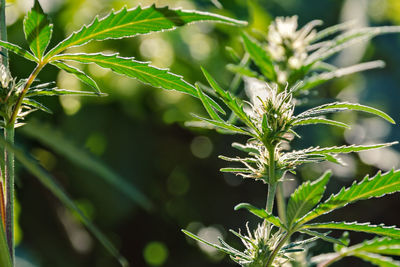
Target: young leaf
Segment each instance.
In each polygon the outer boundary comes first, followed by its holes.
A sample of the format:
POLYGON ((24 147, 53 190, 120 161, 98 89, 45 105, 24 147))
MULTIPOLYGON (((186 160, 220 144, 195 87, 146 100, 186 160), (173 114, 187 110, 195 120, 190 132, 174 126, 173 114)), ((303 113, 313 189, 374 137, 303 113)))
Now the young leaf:
POLYGON ((334 238, 333 238, 327 235, 331 232, 325 233, 321 233, 314 231, 312 231, 307 229, 303 229, 299 231, 302 233, 304 233, 312 236, 317 237, 323 240, 331 243, 338 244, 342 246, 345 245, 341 240, 334 238))
POLYGON ((213 125, 219 128, 230 131, 230 132, 240 134, 251 136, 255 137, 254 136, 254 135, 248 131, 236 126, 223 121, 218 121, 201 117, 197 115, 193 114, 191 115, 205 122, 213 125))
POLYGON ((138 79, 142 82, 152 86, 169 90, 176 90, 197 97, 198 95, 196 89, 191 85, 182 79, 182 77, 171 73, 164 69, 161 69, 151 66, 147 63, 137 61, 132 58, 119 57, 117 54, 107 55, 100 53, 96 53, 94 54, 64 54, 54 57, 53 60, 68 60, 75 61, 87 64, 94 63, 104 68, 108 68, 119 74, 138 79))
POLYGON ((310 118, 305 118, 296 120, 293 124, 295 126, 305 125, 316 124, 325 124, 340 127, 349 129, 350 127, 350 126, 344 123, 328 119, 321 117, 312 117, 310 118))
POLYGON ((29 45, 31 50, 36 57, 41 61, 44 53, 50 41, 52 34, 52 30, 53 26, 50 22, 46 15, 43 11, 40 5, 38 0, 35 0, 33 7, 24 18, 23 25, 25 37, 29 45))
POLYGON ((60 69, 65 71, 74 75, 80 80, 93 88, 95 92, 100 93, 100 89, 95 81, 89 76, 84 72, 74 67, 68 65, 63 62, 59 61, 55 61, 51 63, 51 64, 59 68, 60 69))
POLYGON ((374 225, 369 224, 371 223, 366 223, 350 222, 352 223, 344 222, 331 222, 327 223, 318 223, 303 225, 302 229, 326 229, 347 230, 369 233, 400 239, 400 229, 396 228, 394 226, 374 225))
POLYGON ((267 213, 264 209, 261 209, 257 208, 250 204, 246 203, 240 203, 234 207, 234 210, 245 209, 257 216, 271 223, 276 226, 281 228, 286 229, 284 225, 282 223, 279 218, 267 213))
POLYGON ((205 95, 197 84, 196 85, 196 89, 198 93, 198 96, 207 112, 212 119, 216 121, 223 122, 224 122, 214 110, 210 102, 209 98, 205 95))
POLYGON ((47 188, 67 207, 76 213, 76 214, 81 221, 92 233, 103 245, 114 257, 120 262, 121 266, 128 266, 126 259, 121 256, 118 251, 108 238, 92 223, 76 205, 72 199, 66 194, 64 190, 51 175, 46 172, 38 163, 29 156, 28 156, 21 150, 13 146, 6 141, 2 138, 0 138, 0 145, 13 153, 18 161, 30 172, 47 188))
POLYGON ((381 148, 393 145, 399 143, 397 142, 394 142, 390 143, 379 144, 367 145, 352 145, 348 146, 344 145, 339 147, 335 146, 336 147, 332 147, 318 148, 320 147, 306 149, 305 152, 307 154, 321 154, 336 153, 334 154, 341 153, 347 153, 358 152, 375 149, 381 148))
POLYGON ((286 213, 288 225, 289 229, 295 219, 302 217, 314 207, 314 206, 318 204, 321 199, 326 188, 326 185, 332 175, 329 171, 324 174, 318 179, 312 182, 308 181, 304 183, 299 187, 295 191, 290 197, 288 204, 286 213))
POLYGON ((397 261, 392 258, 388 257, 385 257, 378 254, 371 253, 367 253, 359 252, 360 253, 356 253, 353 255, 362 259, 380 267, 396 267, 400 266, 400 261, 397 261))
POLYGON ((355 21, 348 21, 343 23, 334 25, 318 32, 315 36, 311 41, 313 43, 314 43, 328 36, 344 30, 350 29, 355 23, 355 21))
POLYGON ((46 57, 51 57, 62 52, 68 48, 83 45, 91 41, 95 40, 99 41, 107 39, 117 39, 131 37, 141 34, 145 34, 158 31, 171 30, 179 26, 198 21, 212 21, 232 24, 237 25, 245 25, 247 22, 240 21, 210 13, 194 11, 188 11, 176 9, 169 9, 168 7, 158 8, 154 5, 146 8, 137 7, 133 9, 129 9, 123 8, 117 12, 113 11, 102 19, 96 17, 90 25, 84 26, 78 31, 73 33, 50 51, 46 57))
POLYGON ((12 52, 29 60, 36 62, 38 61, 35 57, 35 56, 30 53, 26 50, 22 48, 17 45, 4 41, 0 40, 0 46, 6 48, 7 50, 12 52))
POLYGON ((243 43, 246 50, 247 51, 254 62, 260 69, 263 75, 266 77, 270 80, 275 81, 276 72, 275 74, 275 72, 273 63, 269 56, 267 51, 261 47, 261 45, 256 42, 257 41, 251 39, 248 35, 244 34, 242 34, 243 43))
POLYGON ((30 89, 26 95, 26 97, 41 96, 51 96, 70 95, 90 96, 107 96, 107 94, 101 93, 100 94, 95 92, 81 91, 68 90, 64 89, 52 88, 44 88, 42 89, 33 89, 35 90, 30 89))
POLYGON ((360 200, 365 200, 371 198, 378 197, 400 191, 400 170, 394 171, 393 170, 382 175, 379 171, 373 178, 366 177, 359 183, 354 182, 353 185, 348 188, 343 188, 340 192, 335 195, 331 195, 325 202, 321 203, 314 209, 297 221, 297 225, 302 225, 322 215, 360 200))
POLYGON ((64 156, 72 162, 96 174, 106 182, 115 187, 140 206, 148 210, 152 209, 152 204, 145 195, 98 159, 90 155, 84 150, 76 146, 60 133, 47 126, 40 125, 38 122, 31 121, 30 123, 21 129, 24 134, 36 139, 45 145, 64 156))

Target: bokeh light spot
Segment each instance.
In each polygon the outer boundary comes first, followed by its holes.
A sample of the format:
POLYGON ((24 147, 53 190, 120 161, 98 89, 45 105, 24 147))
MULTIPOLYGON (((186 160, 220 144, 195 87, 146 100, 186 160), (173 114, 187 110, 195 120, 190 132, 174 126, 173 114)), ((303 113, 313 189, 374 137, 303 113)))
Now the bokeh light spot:
POLYGON ((211 141, 208 137, 202 136, 198 136, 194 138, 190 146, 193 155, 199 158, 206 158, 210 156, 212 152, 213 148, 213 145, 211 141))
POLYGON ((168 256, 168 249, 163 242, 154 241, 149 243, 145 246, 143 253, 144 258, 147 264, 153 266, 160 266, 167 260, 168 256))

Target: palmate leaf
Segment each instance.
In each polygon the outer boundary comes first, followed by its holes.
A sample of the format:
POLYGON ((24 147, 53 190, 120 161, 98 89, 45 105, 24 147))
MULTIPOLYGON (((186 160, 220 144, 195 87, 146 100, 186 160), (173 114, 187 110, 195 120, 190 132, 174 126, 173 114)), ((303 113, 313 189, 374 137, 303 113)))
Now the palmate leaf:
POLYGON ((111 69, 116 73, 140 80, 142 82, 152 86, 169 90, 176 90, 197 97, 198 95, 196 89, 191 85, 183 80, 182 77, 171 73, 164 69, 160 69, 152 66, 147 63, 137 61, 132 58, 119 57, 118 54, 107 55, 100 53, 95 53, 93 54, 64 54, 53 57, 53 60, 58 60, 75 61, 87 64, 94 63, 101 67, 111 69))
POLYGON ((383 174, 379 172, 372 178, 366 177, 359 183, 354 182, 349 188, 343 188, 340 192, 335 195, 331 195, 326 201, 321 203, 314 209, 308 213, 296 222, 298 226, 302 225, 320 216, 342 207, 360 200, 365 200, 371 198, 378 197, 400 191, 400 170, 395 171, 391 171, 383 174))
POLYGON ((379 254, 370 253, 366 253, 358 252, 360 253, 356 253, 353 255, 362 259, 380 267, 396 267, 400 266, 400 261, 397 261, 392 258, 379 255, 379 254))
POLYGON ((84 72, 79 69, 76 68, 68 65, 63 62, 59 61, 55 61, 51 63, 51 64, 59 68, 60 69, 65 71, 74 75, 80 80, 88 85, 93 88, 95 92, 100 93, 100 89, 95 81, 88 75, 84 72))
POLYGON ((380 237, 381 238, 375 238, 371 240, 368 240, 356 245, 354 245, 348 249, 349 251, 356 252, 366 252, 382 254, 396 256, 400 256, 400 239, 396 239, 385 237, 384 238, 380 237))
POLYGON ((322 197, 326 188, 326 185, 329 180, 331 176, 331 172, 327 172, 318 179, 312 182, 308 181, 304 183, 299 187, 295 191, 290 197, 288 204, 287 209, 286 215, 289 229, 293 221, 303 216, 308 212, 316 205, 318 204, 322 197))
POLYGON ((33 8, 28 12, 24 19, 23 23, 23 27, 26 39, 33 54, 41 61, 44 53, 50 41, 52 34, 52 30, 53 26, 50 22, 46 15, 43 11, 40 5, 38 0, 35 0, 33 8))
POLYGON ((303 225, 302 229, 326 229, 345 230, 349 230, 358 232, 362 232, 375 234, 400 239, 400 229, 393 226, 376 225, 372 225, 369 223, 347 222, 329 222, 327 223, 318 223, 303 225))
POLYGON ((129 9, 123 8, 117 12, 113 11, 102 19, 96 17, 90 25, 84 26, 78 31, 73 33, 67 38, 61 42, 48 53, 47 58, 51 57, 62 52, 68 48, 82 45, 93 40, 117 39, 131 37, 141 34, 147 34, 147 33, 174 29, 179 26, 198 21, 212 21, 245 26, 246 22, 240 21, 214 14, 196 11, 188 11, 176 9, 169 9, 168 7, 158 8, 154 5, 146 8, 137 7, 133 9, 129 9))
POLYGON ((49 147, 75 164, 96 174, 106 182, 113 186, 124 194, 135 203, 148 210, 152 209, 152 204, 146 196, 135 187, 98 159, 90 155, 83 149, 76 146, 60 133, 52 129, 48 126, 44 126, 34 121, 32 121, 20 130, 25 134, 36 139, 45 145, 49 147))
POLYGON ((240 203, 234 207, 234 210, 245 209, 257 216, 271 223, 276 226, 281 228, 286 229, 286 228, 280 220, 279 218, 271 214, 268 214, 264 209, 260 209, 250 204, 246 203, 240 203))
POLYGON ((0 46, 6 48, 7 50, 12 52, 29 60, 36 62, 37 60, 34 55, 33 55, 26 50, 17 45, 4 41, 0 40, 0 46))
POLYGON ((21 150, 17 148, 10 144, 2 138, 0 138, 0 145, 13 153, 18 161, 31 173, 47 188, 67 207, 71 210, 75 212, 79 219, 115 258, 120 262, 121 266, 128 266, 126 259, 121 256, 118 251, 108 238, 92 223, 76 205, 72 199, 68 196, 64 190, 51 175, 46 172, 38 163, 29 156, 28 156, 21 150))
POLYGON ((259 67, 262 74, 270 80, 275 81, 276 74, 274 68, 274 66, 270 57, 269 56, 267 51, 260 46, 262 45, 259 44, 254 40, 247 35, 242 33, 242 37, 245 49, 253 60, 255 64, 259 67))

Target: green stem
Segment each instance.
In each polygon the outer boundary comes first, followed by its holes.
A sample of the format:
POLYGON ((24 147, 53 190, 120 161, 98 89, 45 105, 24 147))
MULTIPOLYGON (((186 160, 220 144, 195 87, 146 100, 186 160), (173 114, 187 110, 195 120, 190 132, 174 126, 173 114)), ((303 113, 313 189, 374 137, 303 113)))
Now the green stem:
POLYGON ((268 259, 267 263, 265 267, 269 267, 272 266, 274 260, 279 251, 286 242, 290 237, 292 234, 291 232, 287 232, 284 237, 283 237, 275 248, 272 252, 268 259))
POLYGON ((276 184, 269 184, 268 191, 267 201, 266 208, 266 212, 269 214, 271 214, 273 209, 275 195, 276 189, 276 185, 278 184, 274 183, 276 184))
POLYGON ((275 173, 275 146, 268 148, 269 156, 268 160, 269 166, 269 183, 267 200, 266 207, 266 212, 270 214, 272 213, 273 209, 275 194, 276 190, 275 173))
MULTIPOLYGON (((0 40, 5 41, 7 41, 7 32, 6 21, 5 10, 6 4, 5 0, 0 0, 0 40)), ((4 65, 7 69, 8 67, 8 51, 4 48, 0 48, 2 55, 0 58, 0 64, 4 65)))
POLYGON ((286 218, 286 207, 285 198, 283 192, 283 182, 279 182, 277 187, 276 194, 278 210, 278 214, 280 219, 281 219, 282 223, 286 224, 287 219, 286 218))
MULTIPOLYGON (((10 253, 11 261, 14 262, 15 253, 14 240, 14 179, 15 175, 14 170, 14 153, 6 149, 4 150, 5 166, 5 170, 4 174, 5 180, 6 204, 5 210, 6 210, 5 214, 6 220, 6 231, 7 241, 9 248, 10 253)), ((8 125, 4 130, 4 137, 7 142, 14 145, 14 125, 8 125)))

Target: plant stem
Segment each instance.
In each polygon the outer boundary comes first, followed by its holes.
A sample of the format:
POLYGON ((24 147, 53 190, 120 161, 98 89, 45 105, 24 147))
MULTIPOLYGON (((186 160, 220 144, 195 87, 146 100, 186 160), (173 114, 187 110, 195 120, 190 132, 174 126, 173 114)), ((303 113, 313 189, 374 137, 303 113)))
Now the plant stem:
POLYGON ((286 222, 286 207, 285 198, 283 192, 283 182, 279 182, 277 187, 276 194, 277 201, 278 213, 279 217, 284 225, 286 222))
POLYGON ((275 146, 268 148, 269 156, 268 160, 269 162, 269 178, 268 193, 266 207, 266 212, 270 214, 272 213, 273 209, 274 202, 276 190, 276 186, 277 184, 275 180, 275 146))
POLYGON ((265 267, 269 267, 273 265, 272 264, 275 258, 279 251, 286 242, 290 237, 292 234, 291 232, 287 232, 284 237, 283 237, 275 248, 270 255, 268 259, 267 263, 265 267))
MULTIPOLYGON (((14 242, 14 179, 15 175, 14 170, 14 154, 10 151, 5 148, 4 152, 5 164, 5 171, 4 171, 6 195, 6 210, 5 214, 6 220, 6 231, 7 241, 9 248, 10 253, 11 261, 14 262, 15 253, 14 242)), ((14 144, 14 125, 8 125, 4 130, 4 138, 9 144, 14 144)))
MULTIPOLYGON (((0 40, 5 41, 7 41, 7 31, 6 22, 5 9, 6 5, 5 0, 0 0, 0 40)), ((3 48, 0 48, 0 50, 2 54, 0 57, 0 64, 4 65, 7 69, 8 67, 8 53, 7 49, 3 48)))

